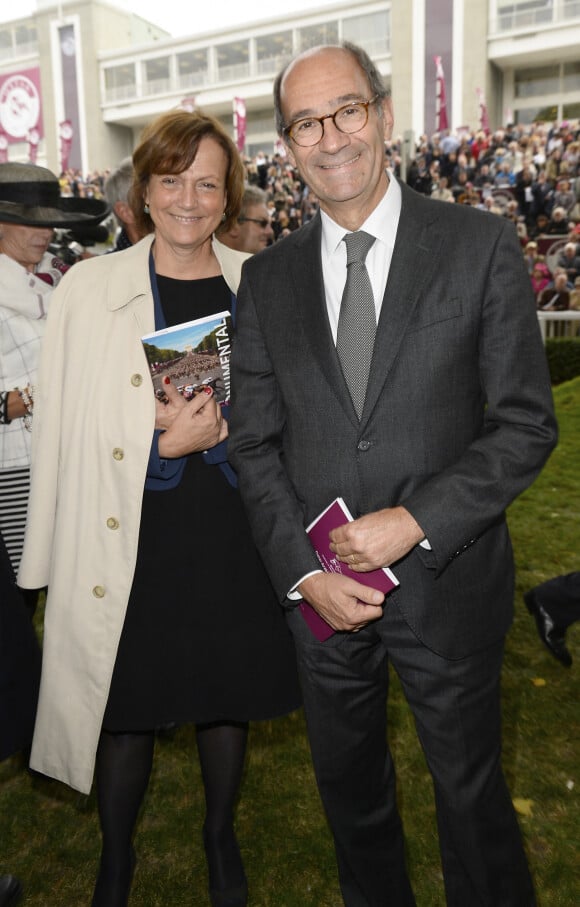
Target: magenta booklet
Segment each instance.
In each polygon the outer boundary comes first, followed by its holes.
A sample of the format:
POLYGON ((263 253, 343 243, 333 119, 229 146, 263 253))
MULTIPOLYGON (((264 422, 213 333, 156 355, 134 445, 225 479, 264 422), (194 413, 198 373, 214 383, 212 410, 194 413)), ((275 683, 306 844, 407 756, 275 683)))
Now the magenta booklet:
MULTIPOLYGON (((352 570, 349 565, 339 561, 329 547, 329 534, 331 530, 353 519, 343 499, 338 497, 307 527, 306 531, 315 550, 322 568, 326 572, 333 572, 348 576, 367 586, 377 589, 386 594, 398 585, 398 580, 389 568, 379 568, 368 572, 360 573, 352 570)), ((303 601, 298 605, 306 622, 318 641, 324 641, 336 632, 307 602, 303 601)))

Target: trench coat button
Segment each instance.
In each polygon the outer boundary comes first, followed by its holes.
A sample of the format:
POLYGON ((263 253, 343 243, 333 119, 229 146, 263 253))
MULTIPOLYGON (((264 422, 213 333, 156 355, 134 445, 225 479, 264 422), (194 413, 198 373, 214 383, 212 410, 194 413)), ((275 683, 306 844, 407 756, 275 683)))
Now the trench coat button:
POLYGON ((107 527, 110 529, 114 530, 119 528, 119 520, 113 517, 109 517, 107 520, 107 527))
POLYGON ((103 586, 98 585, 94 587, 93 586, 92 594, 97 598, 104 598, 105 594, 105 590, 103 586))
POLYGON ((112 454, 114 459, 118 461, 123 460, 124 456, 124 452, 122 448, 117 447, 113 449, 113 453, 112 454))
POLYGON ((143 381, 143 378, 141 374, 137 373, 136 373, 131 376, 131 383, 134 387, 138 387, 142 385, 143 381))
POLYGON ((371 446, 371 442, 367 440, 363 439, 358 442, 357 449, 360 451, 368 451, 371 446))

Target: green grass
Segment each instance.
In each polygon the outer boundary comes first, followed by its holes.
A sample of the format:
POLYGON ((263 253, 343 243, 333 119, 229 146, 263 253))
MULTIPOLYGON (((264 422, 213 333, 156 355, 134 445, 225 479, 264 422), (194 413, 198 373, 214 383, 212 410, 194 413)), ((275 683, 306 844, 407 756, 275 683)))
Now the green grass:
MULTIPOLYGON (((559 443, 538 481, 511 506, 509 514, 517 567, 516 619, 508 637, 503 680, 504 714, 504 766, 513 796, 531 808, 520 820, 541 907, 578 907, 580 903, 580 831, 579 792, 580 724, 578 715, 580 656, 578 623, 570 628, 567 639, 575 664, 567 671, 541 645, 533 622, 522 603, 522 592, 546 578, 577 569, 580 520, 580 378, 554 389, 561 436, 559 443)), ((251 889, 250 907, 341 907, 332 845, 314 783, 301 711, 285 718, 253 725, 237 824, 251 889)), ((89 907, 99 850, 99 835, 94 796, 85 799, 57 782, 29 775, 20 756, 0 763, 0 871, 18 874, 26 888, 25 907, 89 907)), ((203 797, 192 728, 182 727, 172 739, 159 739, 152 779, 137 832, 138 862, 130 907, 207 907, 207 880, 200 839, 203 797)), ((435 812, 430 779, 399 684, 394 677, 388 718, 398 772, 401 808, 408 841, 409 864, 419 907, 443 907, 444 900, 435 830, 435 812)))

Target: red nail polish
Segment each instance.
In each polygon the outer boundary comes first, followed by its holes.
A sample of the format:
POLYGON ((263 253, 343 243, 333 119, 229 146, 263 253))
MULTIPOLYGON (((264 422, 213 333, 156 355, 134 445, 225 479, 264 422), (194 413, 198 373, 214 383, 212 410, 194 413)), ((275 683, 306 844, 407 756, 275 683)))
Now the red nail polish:
POLYGON ((213 393, 212 389, 210 386, 206 386, 202 389, 205 394, 210 395, 213 393))
POLYGON ((166 384, 170 384, 171 382, 170 378, 169 376, 165 376, 163 379, 163 383, 166 384))

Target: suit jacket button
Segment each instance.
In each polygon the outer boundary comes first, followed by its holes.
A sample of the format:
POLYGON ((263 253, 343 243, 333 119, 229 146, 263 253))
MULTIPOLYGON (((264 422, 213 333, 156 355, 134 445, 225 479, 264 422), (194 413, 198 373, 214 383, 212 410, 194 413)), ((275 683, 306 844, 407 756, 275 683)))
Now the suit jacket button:
POLYGON ((113 517, 109 517, 106 523, 108 528, 111 529, 115 530, 119 528, 119 521, 115 518, 113 517))
POLYGON ((124 452, 122 448, 117 447, 113 449, 113 453, 112 454, 114 459, 118 461, 122 460, 124 457, 124 452))
POLYGON ((98 585, 94 587, 92 591, 93 595, 97 598, 104 598, 105 594, 105 590, 103 586, 98 585))
POLYGON ((360 451, 368 451, 371 446, 371 442, 367 440, 363 439, 358 442, 357 449, 360 451))
POLYGON ((143 376, 137 373, 132 375, 131 380, 131 384, 135 387, 140 387, 143 382, 143 376))

